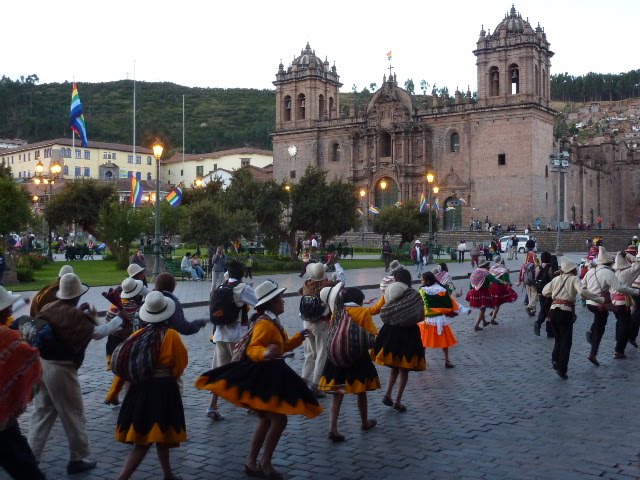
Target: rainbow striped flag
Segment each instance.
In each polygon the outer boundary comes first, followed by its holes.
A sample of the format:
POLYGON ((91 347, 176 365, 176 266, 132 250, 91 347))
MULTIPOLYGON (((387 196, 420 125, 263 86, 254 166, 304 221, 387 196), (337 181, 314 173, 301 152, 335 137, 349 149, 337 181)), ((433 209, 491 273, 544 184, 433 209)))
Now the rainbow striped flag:
POLYGON ((427 202, 423 191, 420 196, 419 209, 419 213, 423 213, 426 212, 427 208, 427 202))
POLYGON ((387 53, 387 57, 389 61, 392 59, 392 51, 390 51, 387 53))
POLYGON ((166 197, 166 199, 169 203, 171 206, 175 208, 179 206, 183 198, 183 193, 181 188, 180 187, 176 187, 171 190, 171 191, 166 197))
POLYGON ((370 204, 369 203, 368 211, 373 214, 376 215, 378 215, 380 212, 380 210, 374 206, 370 204))
POLYGON ((88 138, 87 136, 86 125, 83 114, 83 110, 76 83, 74 81, 72 91, 72 96, 70 108, 70 127, 81 139, 83 148, 88 146, 88 138))
POLYGON ((131 203, 134 208, 139 207, 141 203, 143 195, 143 190, 140 182, 136 178, 135 176, 131 176, 131 203))

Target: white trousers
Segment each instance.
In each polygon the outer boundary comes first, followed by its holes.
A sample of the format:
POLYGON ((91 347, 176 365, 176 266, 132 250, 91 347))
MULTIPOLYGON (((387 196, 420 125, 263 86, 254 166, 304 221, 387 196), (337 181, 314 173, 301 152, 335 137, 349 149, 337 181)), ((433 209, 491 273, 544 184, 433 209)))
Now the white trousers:
POLYGON ((310 334, 304 341, 304 360, 301 377, 306 380, 311 382, 316 385, 319 383, 326 360, 327 356, 327 349, 329 330, 329 321, 324 321, 312 322, 304 321, 303 325, 305 329, 309 330, 310 334))
POLYGON ((43 377, 41 383, 37 386, 34 401, 34 411, 31 417, 28 438, 28 442, 38 463, 41 458, 49 434, 56 420, 59 416, 68 440, 70 455, 70 461, 77 461, 88 457, 90 453, 82 395, 77 369, 71 362, 59 362, 42 359, 43 371, 43 377))

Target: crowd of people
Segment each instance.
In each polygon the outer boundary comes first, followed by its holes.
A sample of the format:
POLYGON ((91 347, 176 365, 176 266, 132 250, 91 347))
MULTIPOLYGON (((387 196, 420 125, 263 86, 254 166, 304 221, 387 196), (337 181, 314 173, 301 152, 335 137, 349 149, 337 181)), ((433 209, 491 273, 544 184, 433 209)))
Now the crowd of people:
MULTIPOLYGON (((224 420, 219 399, 255 413, 257 421, 244 466, 246 476, 275 479, 285 478, 271 462, 290 415, 319 416, 324 410, 318 400, 330 394, 327 437, 330 442, 345 442, 349 434, 340 428, 340 412, 345 396, 355 395, 362 431, 367 432, 378 425, 369 413, 369 393, 383 388, 376 368, 389 367, 389 376, 380 402, 400 413, 408 411, 402 399, 409 382, 409 373, 426 370, 425 349, 442 349, 445 369, 455 368, 449 352, 458 342, 449 321, 456 316, 477 311, 474 332, 498 325, 501 306, 519 299, 501 255, 489 260, 471 249, 472 269, 465 298, 470 308, 460 303, 461 292, 456 289, 445 262, 426 271, 424 246, 417 240, 410 251, 421 285, 413 289, 413 274, 397 260, 386 262, 378 299, 367 300, 361 289, 348 285, 338 258, 333 258, 332 273, 324 262, 307 262, 299 292, 302 329, 290 336, 279 317, 285 312, 284 288, 269 279, 255 287, 244 281, 246 267, 239 260, 229 260, 219 248, 213 256, 209 316, 187 321, 180 301, 174 293, 176 280, 169 272, 159 275, 152 290, 147 286, 142 251, 136 252, 121 284, 102 293, 110 303, 105 322, 98 322, 96 309, 80 299, 89 289, 68 264, 62 267, 56 280, 39 291, 31 303, 29 315, 14 319, 13 312, 21 298, 0 287, 0 378, 17 371, 11 389, 0 390, 0 465, 14 478, 45 478, 39 464, 54 422, 60 417, 69 444, 69 475, 92 469, 98 464, 91 457, 79 372, 90 341, 106 338, 106 364, 114 375, 103 402, 120 408, 115 428, 115 440, 132 445, 117 478, 130 479, 153 444, 165 479, 176 479, 168 453, 187 439, 187 428, 182 401, 182 377, 190 358, 181 336, 194 334, 210 322, 214 324, 212 367, 198 376, 194 387, 211 392, 205 415, 214 421, 224 420), (304 361, 299 375, 284 362, 289 351, 303 345, 304 361), (16 419, 33 400, 27 439, 21 432, 16 419), (378 314, 383 325, 379 330, 372 318, 378 314)), ((640 321, 640 257, 635 236, 628 248, 613 258, 596 238, 581 264, 528 248, 516 282, 525 287, 525 312, 534 319, 533 332, 539 336, 543 325, 554 342, 551 363, 558 376, 567 380, 576 302, 583 298, 594 319, 586 335, 591 347, 587 360, 599 367, 598 354, 610 311, 616 318, 614 359, 624 359, 628 343, 636 347, 640 321)))

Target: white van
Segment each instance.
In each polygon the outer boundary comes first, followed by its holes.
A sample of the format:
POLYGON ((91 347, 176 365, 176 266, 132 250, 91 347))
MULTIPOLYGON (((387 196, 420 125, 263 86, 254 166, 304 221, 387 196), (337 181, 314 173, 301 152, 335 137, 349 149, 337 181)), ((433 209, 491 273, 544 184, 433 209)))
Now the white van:
MULTIPOLYGON (((518 241, 518 253, 524 253, 527 251, 526 246, 526 242, 533 236, 529 235, 517 235, 518 241)), ((509 236, 504 236, 499 239, 500 245, 500 250, 504 253, 508 251, 507 242, 513 235, 509 236)))

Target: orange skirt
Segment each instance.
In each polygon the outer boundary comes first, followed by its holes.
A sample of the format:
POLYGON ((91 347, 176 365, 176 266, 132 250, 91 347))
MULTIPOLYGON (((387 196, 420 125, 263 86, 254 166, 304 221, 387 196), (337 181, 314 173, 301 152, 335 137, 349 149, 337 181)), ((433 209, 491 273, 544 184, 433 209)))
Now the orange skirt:
POLYGON ((446 348, 454 346, 458 343, 456 338, 452 330, 449 325, 445 325, 441 335, 438 335, 437 326, 433 325, 430 325, 423 321, 419 323, 420 332, 422 344, 425 348, 446 348))

